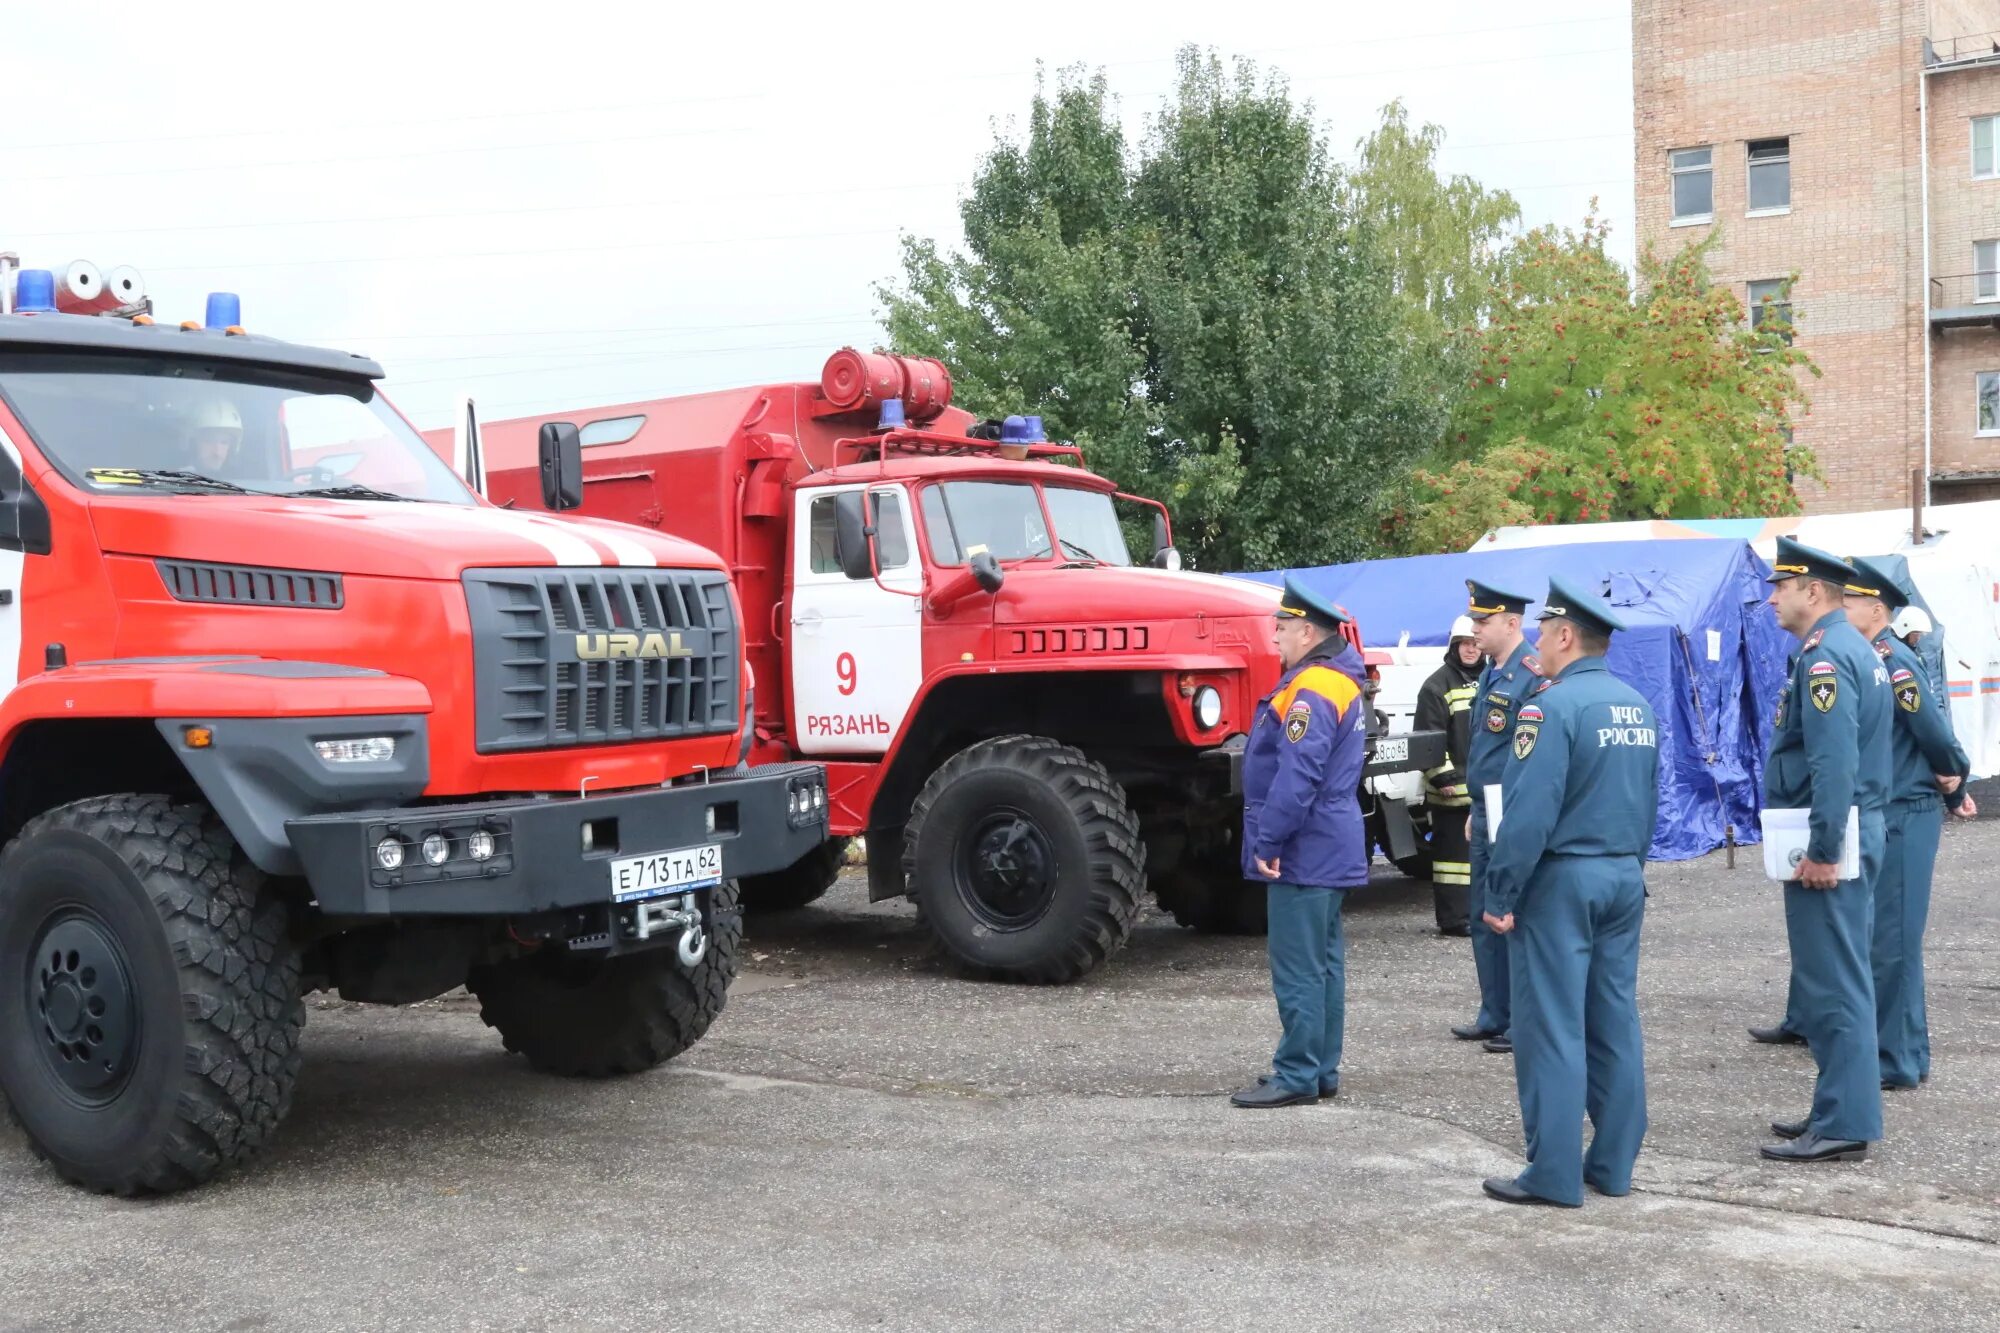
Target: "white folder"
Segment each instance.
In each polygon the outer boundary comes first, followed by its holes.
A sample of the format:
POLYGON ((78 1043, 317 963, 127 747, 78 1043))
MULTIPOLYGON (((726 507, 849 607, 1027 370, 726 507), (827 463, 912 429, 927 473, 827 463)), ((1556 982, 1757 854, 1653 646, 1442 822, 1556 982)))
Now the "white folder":
MULTIPOLYGON (((1810 838, 1810 810, 1802 808, 1774 808, 1762 810, 1760 818, 1762 828, 1766 874, 1773 880, 1788 881, 1797 879, 1796 866, 1805 857, 1810 838)), ((1837 873, 1841 880, 1858 879, 1861 873, 1858 818, 1858 809, 1850 806, 1837 873)))

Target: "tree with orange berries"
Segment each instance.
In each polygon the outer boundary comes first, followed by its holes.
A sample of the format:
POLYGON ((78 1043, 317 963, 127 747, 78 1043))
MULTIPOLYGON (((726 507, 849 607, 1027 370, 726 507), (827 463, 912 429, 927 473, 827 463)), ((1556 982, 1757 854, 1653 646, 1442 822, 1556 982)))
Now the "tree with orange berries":
POLYGON ((1385 523, 1386 544, 1404 551, 1463 550, 1492 526, 1618 519, 1774 515, 1798 512, 1793 478, 1819 475, 1809 452, 1791 445, 1789 425, 1807 406, 1801 375, 1821 373, 1793 341, 1789 307, 1773 304, 1753 326, 1730 290, 1709 283, 1705 241, 1662 264, 1649 253, 1641 259, 1639 292, 1604 250, 1606 226, 1592 217, 1578 233, 1549 227, 1520 238, 1483 319, 1461 330, 1473 352, 1447 437, 1429 464, 1414 470, 1385 523))

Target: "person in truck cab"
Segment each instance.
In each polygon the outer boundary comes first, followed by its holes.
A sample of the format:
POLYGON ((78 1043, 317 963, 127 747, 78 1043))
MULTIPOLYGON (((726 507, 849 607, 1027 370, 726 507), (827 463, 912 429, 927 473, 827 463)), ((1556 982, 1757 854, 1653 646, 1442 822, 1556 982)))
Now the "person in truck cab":
POLYGON ((1484 662, 1470 617, 1461 615, 1452 624, 1442 666, 1423 683, 1415 709, 1415 729, 1447 732, 1448 741, 1445 759, 1425 775, 1425 803, 1429 818, 1435 921, 1441 934, 1464 937, 1469 934, 1468 899, 1471 872, 1467 820, 1471 800, 1465 770, 1471 712, 1484 662))
POLYGON ((1277 688, 1257 709, 1243 762, 1244 815, 1243 870, 1247 879, 1266 887, 1271 978, 1283 1031, 1269 1074, 1231 1096, 1237 1107, 1262 1108, 1307 1104, 1337 1094, 1344 1030, 1344 944, 1340 917, 1345 892, 1367 883, 1369 850, 1357 795, 1366 742, 1365 668, 1359 654, 1337 633, 1347 614, 1286 578, 1274 634, 1284 671, 1277 688))
POLYGON ((242 418, 234 402, 219 393, 208 393, 196 399, 188 412, 188 422, 185 429, 187 470, 222 478, 230 467, 241 445, 243 434, 242 418))

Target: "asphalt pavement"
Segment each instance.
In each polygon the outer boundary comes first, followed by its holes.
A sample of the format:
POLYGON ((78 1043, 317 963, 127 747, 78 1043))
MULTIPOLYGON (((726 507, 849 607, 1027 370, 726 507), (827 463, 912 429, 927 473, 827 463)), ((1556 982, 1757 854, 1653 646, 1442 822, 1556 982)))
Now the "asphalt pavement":
POLYGON ((1928 953, 1936 1070, 1927 1087, 1888 1096, 1887 1137, 1865 1163, 1782 1168, 1757 1159, 1768 1119, 1804 1114, 1813 1070, 1804 1049, 1753 1046, 1743 1028, 1779 1017, 1787 969, 1779 894, 1759 873, 1757 850, 1652 868, 1641 978, 1652 1121, 1633 1196, 1566 1211, 1505 1207, 1481 1196, 1479 1178, 1518 1169, 1521 1142, 1509 1060, 1446 1034, 1474 1012, 1468 946, 1432 931, 1428 889, 1387 872, 1349 904, 1349 1040, 1340 1099, 1301 1109, 1237 1112, 1222 1095, 1258 1074, 1277 1033, 1260 940, 1200 938, 1150 913, 1123 954, 1082 985, 1038 990, 962 981, 928 951, 906 904, 868 905, 856 874, 814 908, 757 925, 725 1015, 692 1053, 652 1074, 602 1084, 549 1080, 505 1054, 462 997, 397 1011, 315 1001, 298 1098, 274 1148, 238 1175, 190 1195, 136 1203, 87 1196, 59 1183, 0 1129, 0 1329, 1106 1329, 1352 1327, 1378 1333, 1437 1329, 1995 1329, 2000 1310, 2000 822, 1947 829, 1928 953))

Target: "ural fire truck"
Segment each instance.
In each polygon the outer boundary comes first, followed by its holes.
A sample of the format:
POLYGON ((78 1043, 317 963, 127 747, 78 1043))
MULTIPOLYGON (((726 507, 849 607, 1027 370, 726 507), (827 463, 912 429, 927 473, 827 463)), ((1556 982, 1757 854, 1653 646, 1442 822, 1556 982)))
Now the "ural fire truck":
MULTIPOLYGON (((1261 932, 1265 898, 1246 886, 1239 868, 1241 750, 1257 703, 1280 672, 1272 637, 1273 588, 1179 570, 1166 509, 1088 470, 1077 447, 1046 441, 1033 417, 984 422, 951 405, 951 376, 938 361, 846 351, 833 355, 817 383, 772 384, 594 410, 583 423, 535 418, 486 424, 478 433, 493 499, 526 511, 553 494, 536 473, 552 439, 575 439, 584 457, 583 512, 671 532, 723 553, 745 610, 746 647, 760 683, 753 762, 817 759, 827 764, 834 840, 780 873, 744 881, 746 910, 797 907, 821 895, 836 877, 844 838, 866 835, 870 900, 909 895, 945 950, 971 970, 1008 979, 1062 983, 1087 973, 1125 943, 1147 884, 1180 922, 1207 930, 1261 932), (1154 547, 1143 564, 1129 553, 1120 507, 1150 517, 1154 547)), ((1434 765, 1443 756, 1441 733, 1375 739, 1369 781, 1434 765)), ((1396 804, 1385 827, 1397 856, 1416 851, 1407 810, 1396 804)), ((432 432, 433 447, 448 452, 450 432, 432 432)))
MULTIPOLYGON (((74 265, 61 272, 0 270, 0 1038, 0 1091, 36 1151, 73 1183, 126 1195, 197 1185, 260 1147, 286 1113, 300 1064, 305 989, 398 1005, 468 984, 507 1048, 558 1074, 606 1075, 649 1068, 694 1044, 723 1006, 741 927, 732 880, 791 867, 826 841, 824 770, 809 763, 747 769, 749 691, 739 607, 722 563, 690 542, 610 524, 507 513, 481 500, 378 393, 374 361, 245 333, 234 296, 212 295, 203 321, 154 322, 137 275, 74 265)), ((577 488, 575 454, 547 462, 558 487, 577 488)))

